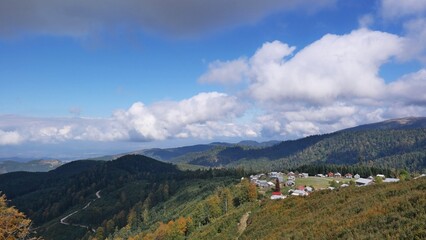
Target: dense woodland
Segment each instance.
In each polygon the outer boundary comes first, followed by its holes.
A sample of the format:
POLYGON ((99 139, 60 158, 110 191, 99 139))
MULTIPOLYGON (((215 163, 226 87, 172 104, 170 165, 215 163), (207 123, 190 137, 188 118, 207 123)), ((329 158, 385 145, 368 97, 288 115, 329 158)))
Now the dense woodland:
POLYGON ((330 134, 312 136, 304 138, 298 140, 286 141, 270 147, 262 148, 255 148, 240 146, 219 146, 213 149, 207 151, 190 153, 171 160, 174 162, 184 162, 197 165, 210 166, 243 166, 247 169, 258 169, 269 170, 294 168, 302 165, 322 163, 333 164, 358 165, 373 167, 406 169, 410 171, 423 171, 426 167, 426 128, 416 129, 378 130, 343 131, 330 134))
MULTIPOLYGON (((34 222, 36 226, 43 226, 37 231, 48 239, 80 239, 87 231, 83 228, 77 229, 59 224, 59 219, 65 215, 81 208, 91 200, 96 198, 95 193, 100 190, 103 197, 94 202, 90 208, 69 218, 70 223, 74 222, 94 228, 104 225, 104 234, 108 234, 119 228, 125 226, 132 208, 141 210, 152 209, 183 189, 193 188, 198 190, 197 194, 202 197, 210 193, 220 186, 225 186, 235 182, 246 173, 242 170, 214 170, 181 171, 174 165, 157 161, 150 158, 138 155, 128 155, 114 161, 76 161, 46 173, 36 173, 18 172, 0 175, 0 188, 8 197, 16 207, 28 215, 34 222)), ((182 203, 188 200, 183 198, 182 203)))

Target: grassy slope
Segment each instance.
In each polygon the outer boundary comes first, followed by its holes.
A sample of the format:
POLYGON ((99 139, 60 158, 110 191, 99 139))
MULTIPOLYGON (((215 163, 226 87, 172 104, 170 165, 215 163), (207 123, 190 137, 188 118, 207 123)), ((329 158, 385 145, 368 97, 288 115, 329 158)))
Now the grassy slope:
POLYGON ((358 187, 340 189, 333 191, 318 191, 306 198, 292 197, 282 201, 267 201, 250 215, 248 228, 239 239, 374 239, 426 239, 426 178, 393 184, 384 184, 358 188, 358 187))

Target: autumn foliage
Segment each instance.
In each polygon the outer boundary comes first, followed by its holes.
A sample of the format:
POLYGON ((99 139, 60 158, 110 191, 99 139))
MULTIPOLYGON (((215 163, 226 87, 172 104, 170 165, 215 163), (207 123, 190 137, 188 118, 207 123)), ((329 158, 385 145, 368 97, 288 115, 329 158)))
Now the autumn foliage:
POLYGON ((8 207, 6 197, 3 193, 0 197, 0 239, 5 240, 26 239, 29 234, 29 229, 31 224, 31 220, 27 219, 25 215, 13 207, 8 207))

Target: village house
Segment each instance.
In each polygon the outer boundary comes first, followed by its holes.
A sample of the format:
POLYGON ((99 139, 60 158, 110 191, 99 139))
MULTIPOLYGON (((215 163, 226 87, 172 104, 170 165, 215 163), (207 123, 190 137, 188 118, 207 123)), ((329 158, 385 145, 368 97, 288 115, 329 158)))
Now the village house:
POLYGON ((256 186, 263 188, 265 188, 270 187, 270 186, 266 180, 257 180, 256 182, 256 186))
POLYGON ((280 192, 273 192, 270 198, 271 200, 275 200, 284 199, 288 196, 281 195, 283 194, 280 192))
POLYGON ((280 183, 281 182, 284 182, 284 174, 280 172, 271 172, 269 173, 268 174, 270 179, 278 179, 280 183))
POLYGON ((359 179, 360 177, 360 175, 359 174, 355 174, 354 177, 355 179, 359 179))
POLYGON ((330 172, 326 175, 329 177, 334 177, 334 173, 330 172))
POLYGON ((343 176, 338 172, 334 174, 334 177, 339 177, 339 178, 343 176))
POLYGON ((309 174, 307 173, 300 173, 299 176, 301 178, 305 178, 309 177, 309 174))
POLYGON ((360 178, 358 179, 357 179, 355 183, 356 183, 357 186, 366 186, 372 184, 373 180, 372 182, 372 179, 360 178))
POLYGON ((385 179, 386 178, 385 175, 381 174, 377 174, 376 177, 382 177, 380 178, 385 179))
POLYGON ((398 182, 401 180, 397 178, 386 178, 382 181, 385 183, 389 183, 398 182))
POLYGON ((354 176, 350 173, 346 173, 348 174, 345 174, 345 178, 350 179, 354 176))
POLYGON ((297 189, 295 190, 291 189, 290 191, 289 189, 289 194, 293 196, 306 196, 309 194, 303 190, 299 190, 297 189))
POLYGON ((295 181, 295 176, 288 176, 288 178, 289 182, 291 179, 291 181, 295 181))

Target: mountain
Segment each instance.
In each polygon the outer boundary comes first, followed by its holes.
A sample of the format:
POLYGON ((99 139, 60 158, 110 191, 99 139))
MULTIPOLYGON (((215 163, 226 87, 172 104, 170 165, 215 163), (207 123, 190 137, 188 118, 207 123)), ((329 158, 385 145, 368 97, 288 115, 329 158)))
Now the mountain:
POLYGON ((236 143, 217 142, 213 142, 208 144, 200 144, 188 146, 179 147, 171 148, 156 148, 140 150, 121 154, 104 156, 95 158, 91 158, 91 160, 113 160, 128 154, 135 154, 144 155, 158 160, 165 161, 173 162, 174 160, 186 155, 191 154, 204 152, 220 147, 228 147, 237 146, 258 148, 267 147, 275 145, 281 142, 273 140, 265 142, 260 142, 247 140, 236 143))
POLYGON ((292 168, 303 165, 315 163, 351 164, 363 164, 381 167, 398 168, 406 168, 412 171, 421 171, 426 169, 426 118, 405 118, 386 121, 343 130, 334 133, 311 136, 296 140, 285 141, 272 146, 260 148, 253 148, 238 145, 228 146, 219 146, 203 152, 193 152, 168 160, 172 162, 180 162, 198 165, 215 167, 224 166, 244 166, 255 169, 277 169, 292 168))
MULTIPOLYGON (((33 220, 38 233, 46 239, 81 239, 91 233, 91 229, 109 225, 107 233, 112 233, 116 227, 120 228, 125 226, 132 210, 136 206, 141 209, 150 209, 155 207, 178 194, 186 193, 175 200, 177 205, 181 205, 188 199, 195 197, 195 199, 202 198, 218 187, 227 185, 234 182, 242 176, 234 170, 181 171, 176 166, 169 163, 161 162, 145 156, 137 155, 127 155, 112 161, 104 161, 82 160, 70 162, 48 172, 13 172, 0 175, 0 190, 10 199, 11 203, 33 220)), ((150 218, 155 220, 163 217, 160 209, 158 213, 150 213, 150 218)))
POLYGON ((411 129, 426 128, 426 117, 407 117, 405 118, 401 118, 388 120, 381 122, 369 124, 361 125, 356 127, 343 130, 344 131, 351 131, 372 130, 390 130, 411 129))
POLYGON ((0 174, 4 174, 4 173, 20 171, 37 172, 46 172, 54 169, 62 165, 63 161, 50 159, 51 160, 34 160, 26 162, 10 161, 4 161, 0 162, 0 174))

